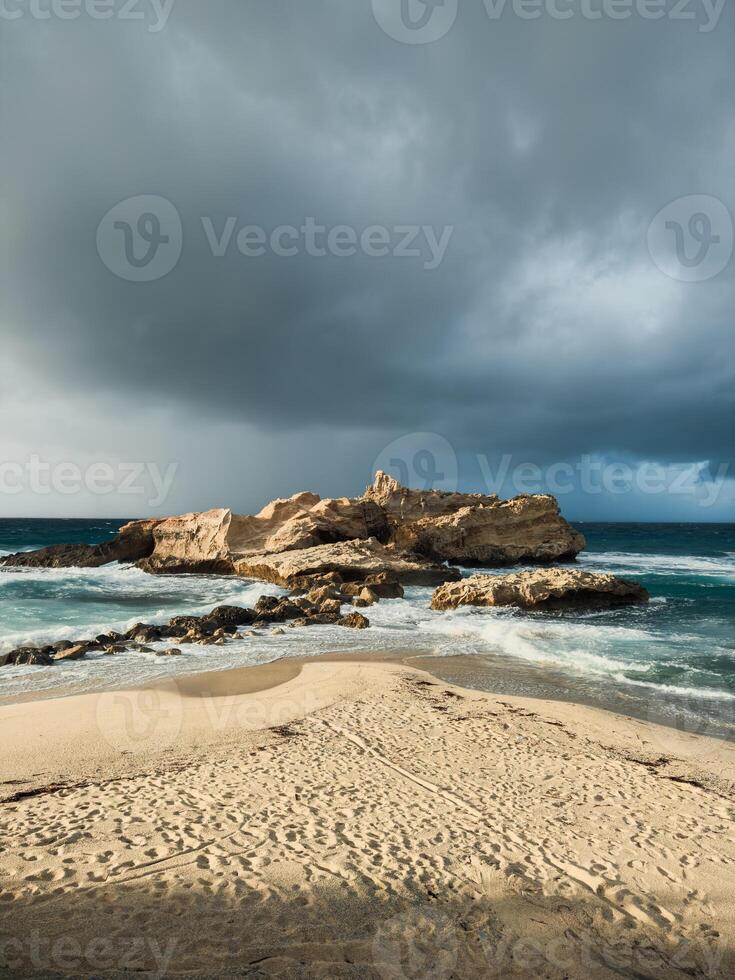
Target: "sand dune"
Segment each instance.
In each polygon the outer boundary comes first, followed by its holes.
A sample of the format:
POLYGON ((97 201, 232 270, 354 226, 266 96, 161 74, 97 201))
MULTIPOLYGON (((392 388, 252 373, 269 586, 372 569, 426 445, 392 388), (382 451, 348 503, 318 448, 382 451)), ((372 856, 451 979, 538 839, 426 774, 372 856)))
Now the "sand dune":
POLYGON ((0 817, 0 959, 5 975, 186 976, 433 978, 516 977, 728 977, 735 972, 733 792, 735 749, 724 743, 683 736, 589 708, 490 696, 451 687, 422 672, 394 664, 320 661, 191 678, 166 688, 92 695, 2 707, 0 717, 5 756, 0 817))

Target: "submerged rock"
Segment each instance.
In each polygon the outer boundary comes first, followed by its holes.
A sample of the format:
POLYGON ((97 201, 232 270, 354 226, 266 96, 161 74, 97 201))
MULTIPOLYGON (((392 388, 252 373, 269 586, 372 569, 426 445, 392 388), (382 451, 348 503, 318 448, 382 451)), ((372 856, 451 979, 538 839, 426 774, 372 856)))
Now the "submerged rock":
POLYGON ((437 589, 432 598, 432 609, 445 610, 467 605, 482 606, 514 606, 525 608, 563 609, 568 608, 608 608, 622 605, 648 602, 649 596, 647 590, 637 583, 617 578, 613 575, 558 568, 553 568, 505 575, 479 575, 464 579, 460 582, 446 584, 437 589))

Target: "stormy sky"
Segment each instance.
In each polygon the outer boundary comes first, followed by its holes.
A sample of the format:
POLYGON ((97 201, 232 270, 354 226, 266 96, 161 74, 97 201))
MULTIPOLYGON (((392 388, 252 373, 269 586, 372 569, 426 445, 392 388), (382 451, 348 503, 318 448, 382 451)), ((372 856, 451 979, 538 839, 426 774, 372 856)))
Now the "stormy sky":
POLYGON ((330 496, 360 492, 378 461, 414 483, 487 491, 557 490, 565 514, 578 519, 735 520, 735 260, 731 254, 735 208, 735 10, 712 1, 668 2, 580 0, 520 4, 448 0, 438 8, 409 0, 273 0, 136 0, 4 0, 0 17, 0 111, 3 143, 0 434, 0 516, 131 516, 224 506, 246 512, 305 487, 330 496), (153 472, 171 477, 159 494, 153 472))

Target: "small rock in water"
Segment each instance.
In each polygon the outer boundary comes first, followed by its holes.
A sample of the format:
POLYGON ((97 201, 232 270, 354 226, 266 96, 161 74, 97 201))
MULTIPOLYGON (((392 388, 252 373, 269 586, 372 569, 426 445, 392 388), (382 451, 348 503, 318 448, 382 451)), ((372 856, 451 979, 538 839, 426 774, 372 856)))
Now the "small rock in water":
POLYGON ((67 648, 55 653, 53 658, 54 662, 72 661, 81 659, 85 656, 88 650, 88 644, 78 644, 67 648))
POLYGON ((177 648, 171 648, 165 650, 156 652, 156 656, 161 657, 165 657, 182 656, 182 651, 177 648))
POLYGON ((523 608, 558 609, 607 609, 629 604, 649 602, 649 592, 638 583, 618 578, 612 575, 565 568, 545 568, 504 575, 476 575, 454 583, 447 583, 434 592, 431 605, 434 610, 446 610, 468 605, 481 606, 513 606, 523 608))
POLYGON ((355 629, 364 629, 368 628, 370 624, 368 618, 357 612, 353 612, 344 616, 343 616, 337 621, 338 625, 355 629))
POLYGON ((365 580, 365 586, 370 588, 376 595, 379 599, 390 598, 404 598, 404 589, 396 578, 387 573, 379 573, 368 576, 365 580))

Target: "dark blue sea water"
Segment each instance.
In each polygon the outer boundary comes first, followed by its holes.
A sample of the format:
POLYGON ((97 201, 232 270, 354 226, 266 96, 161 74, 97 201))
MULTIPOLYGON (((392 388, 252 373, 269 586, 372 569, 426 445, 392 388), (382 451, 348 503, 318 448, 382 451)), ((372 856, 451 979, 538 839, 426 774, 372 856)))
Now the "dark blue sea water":
POLYGON ((100 543, 113 538, 125 520, 85 519, 0 519, 0 555, 39 548, 57 544, 100 543))
MULTIPOLYGON (((197 647, 164 664, 148 655, 132 654, 52 668, 4 668, 0 677, 0 691, 9 693, 83 682, 90 687, 134 682, 164 672, 210 669, 341 649, 413 651, 445 657, 466 654, 509 671, 526 665, 544 691, 543 679, 562 678, 571 685, 569 697, 609 702, 613 689, 639 715, 648 704, 686 700, 694 714, 702 711, 735 723, 735 524, 578 524, 589 545, 579 559, 580 566, 635 579, 648 587, 653 601, 645 606, 598 613, 532 614, 511 610, 466 609, 437 614, 429 610, 430 589, 409 589, 406 600, 384 601, 370 611, 372 628, 357 635, 332 627, 288 631, 288 637, 263 636, 218 648, 217 661, 197 647)), ((262 593, 280 591, 264 584, 212 576, 152 577, 126 565, 97 569, 45 570, 0 570, 0 651, 25 643, 86 636, 142 620, 156 622, 185 611, 203 611, 220 602, 251 603, 262 593)), ((112 538, 123 521, 93 520, 0 520, 0 554, 64 542, 100 542, 112 538)))

